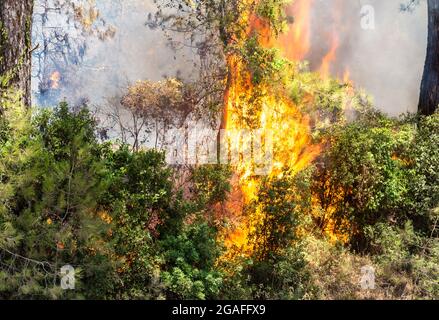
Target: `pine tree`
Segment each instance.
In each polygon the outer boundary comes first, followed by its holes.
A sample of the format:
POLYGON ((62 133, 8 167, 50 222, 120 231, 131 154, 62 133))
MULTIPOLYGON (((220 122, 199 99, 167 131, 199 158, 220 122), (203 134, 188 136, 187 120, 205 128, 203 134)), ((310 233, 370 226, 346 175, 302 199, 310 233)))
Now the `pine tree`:
POLYGON ((6 138, 1 145, 0 174, 3 185, 7 192, 2 192, 0 248, 1 256, 1 274, 3 285, 0 289, 1 295, 5 298, 50 298, 89 297, 94 298, 104 296, 112 283, 110 278, 112 274, 111 251, 105 240, 110 226, 106 214, 99 209, 99 201, 101 194, 106 190, 105 167, 101 159, 101 146, 97 143, 94 133, 94 122, 88 111, 82 110, 76 113, 69 111, 65 103, 53 111, 44 110, 31 119, 31 112, 23 111, 23 107, 6 108, 8 123, 3 126, 3 134, 6 138), (65 264, 75 267, 75 290, 63 290, 60 286, 60 270, 65 264))

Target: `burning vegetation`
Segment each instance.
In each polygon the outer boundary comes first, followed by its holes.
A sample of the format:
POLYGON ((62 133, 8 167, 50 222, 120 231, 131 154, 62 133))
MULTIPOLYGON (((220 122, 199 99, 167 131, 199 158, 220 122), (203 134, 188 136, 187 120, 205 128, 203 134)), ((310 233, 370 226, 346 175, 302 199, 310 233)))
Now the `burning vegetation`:
MULTIPOLYGON (((244 145, 255 143, 245 141, 240 137, 232 136, 240 129, 248 130, 250 139, 257 130, 262 132, 262 143, 256 147, 272 150, 270 167, 262 175, 257 173, 254 157, 244 158, 234 168, 237 177, 235 191, 242 199, 237 202, 235 196, 232 204, 225 204, 235 215, 236 223, 231 230, 225 230, 225 245, 239 256, 250 254, 259 247, 269 251, 268 239, 254 238, 256 230, 267 223, 266 218, 269 213, 264 211, 264 205, 259 202, 260 192, 267 187, 267 183, 277 183, 293 179, 300 173, 309 168, 318 157, 325 143, 313 137, 315 129, 311 126, 320 120, 309 113, 310 106, 314 104, 316 98, 313 93, 308 93, 297 100, 292 93, 301 72, 300 60, 307 56, 310 46, 311 19, 310 12, 312 1, 297 1, 290 5, 280 18, 285 20, 281 22, 278 29, 265 19, 253 13, 239 22, 247 27, 246 36, 240 45, 243 49, 240 55, 230 54, 227 59, 228 75, 223 114, 223 126, 229 134, 228 144, 232 144, 232 150, 242 150, 244 145), (289 13, 298 19, 297 23, 285 24, 288 20, 284 13, 289 13), (238 203, 239 208, 233 208, 238 203)), ((338 43, 337 34, 332 34, 330 51, 323 58, 318 73, 324 81, 330 77, 331 65, 336 58, 338 43)), ((331 208, 325 208, 327 215, 322 231, 326 232, 334 242, 340 241, 345 243, 350 240, 345 234, 337 232, 331 217, 331 208)), ((354 96, 352 87, 347 84, 348 76, 346 72, 345 83, 341 83, 339 92, 348 98, 337 107, 345 109, 349 100, 354 96)), ((298 202, 300 196, 292 185, 287 191, 298 196, 290 196, 284 201, 298 202)), ((307 213, 305 209, 301 214, 315 216, 315 211, 322 210, 316 198, 312 203, 316 206, 307 213)), ((271 229, 263 237, 270 238, 271 229)), ((291 213, 282 211, 279 215, 291 213)), ((282 230, 286 235, 289 230, 282 230)), ((256 11, 265 9, 260 7, 256 11)))

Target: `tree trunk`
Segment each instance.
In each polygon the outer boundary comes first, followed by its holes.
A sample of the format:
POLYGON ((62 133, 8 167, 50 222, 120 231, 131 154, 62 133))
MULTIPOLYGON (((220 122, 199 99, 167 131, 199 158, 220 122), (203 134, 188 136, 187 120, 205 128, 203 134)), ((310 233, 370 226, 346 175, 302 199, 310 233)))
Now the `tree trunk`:
POLYGON ((426 115, 431 115, 436 111, 439 105, 439 0, 428 0, 428 39, 427 56, 424 71, 421 87, 420 100, 418 109, 421 114, 426 115))
POLYGON ((31 106, 31 36, 32 26, 33 0, 0 0, 0 75, 5 76, 9 81, 8 85, 10 85, 21 91, 23 103, 27 106, 31 106))

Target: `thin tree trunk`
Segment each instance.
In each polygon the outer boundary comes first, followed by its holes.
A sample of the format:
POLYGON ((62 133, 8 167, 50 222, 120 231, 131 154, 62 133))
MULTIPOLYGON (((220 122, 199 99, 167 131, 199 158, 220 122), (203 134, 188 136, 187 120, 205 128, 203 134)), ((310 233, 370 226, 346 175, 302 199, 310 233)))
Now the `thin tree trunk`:
POLYGON ((428 41, 427 54, 423 77, 422 81, 419 105, 418 109, 421 114, 426 115, 431 115, 437 110, 439 103, 439 0, 428 0, 428 41))
POLYGON ((0 0, 0 75, 5 76, 9 81, 8 85, 11 85, 21 91, 23 101, 27 106, 31 106, 31 38, 33 5, 33 0, 0 0))

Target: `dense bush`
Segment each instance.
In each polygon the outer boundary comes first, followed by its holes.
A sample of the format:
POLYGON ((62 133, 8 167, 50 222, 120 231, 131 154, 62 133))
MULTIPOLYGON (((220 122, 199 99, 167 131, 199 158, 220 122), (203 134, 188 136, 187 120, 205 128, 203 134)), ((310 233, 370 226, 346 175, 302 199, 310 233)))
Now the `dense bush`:
POLYGON ((40 111, 33 117, 16 103, 3 108, 9 124, 1 129, 6 138, 0 146, 0 176, 2 182, 0 228, 2 266, 0 275, 2 279, 1 292, 4 297, 30 297, 39 298, 48 297, 55 298, 63 295, 96 297, 101 294, 100 290, 109 285, 107 277, 112 271, 111 255, 112 247, 104 240, 109 227, 98 215, 98 200, 106 189, 105 167, 102 157, 102 150, 105 146, 98 144, 94 134, 94 123, 86 109, 76 113, 70 112, 65 104, 52 111, 40 111), (77 284, 80 290, 62 292, 57 282, 60 267, 68 264, 77 267, 83 281, 77 284))
POLYGON ((365 237, 364 228, 380 222, 390 222, 402 227, 408 220, 414 221, 421 232, 428 232, 431 225, 430 213, 439 203, 437 196, 439 162, 437 145, 438 141, 437 115, 416 122, 411 118, 400 120, 393 120, 373 111, 362 114, 353 122, 336 124, 328 130, 325 137, 328 147, 317 163, 312 190, 323 213, 316 217, 317 223, 323 230, 329 228, 331 232, 341 235, 345 235, 356 250, 367 250, 367 241, 365 237))

